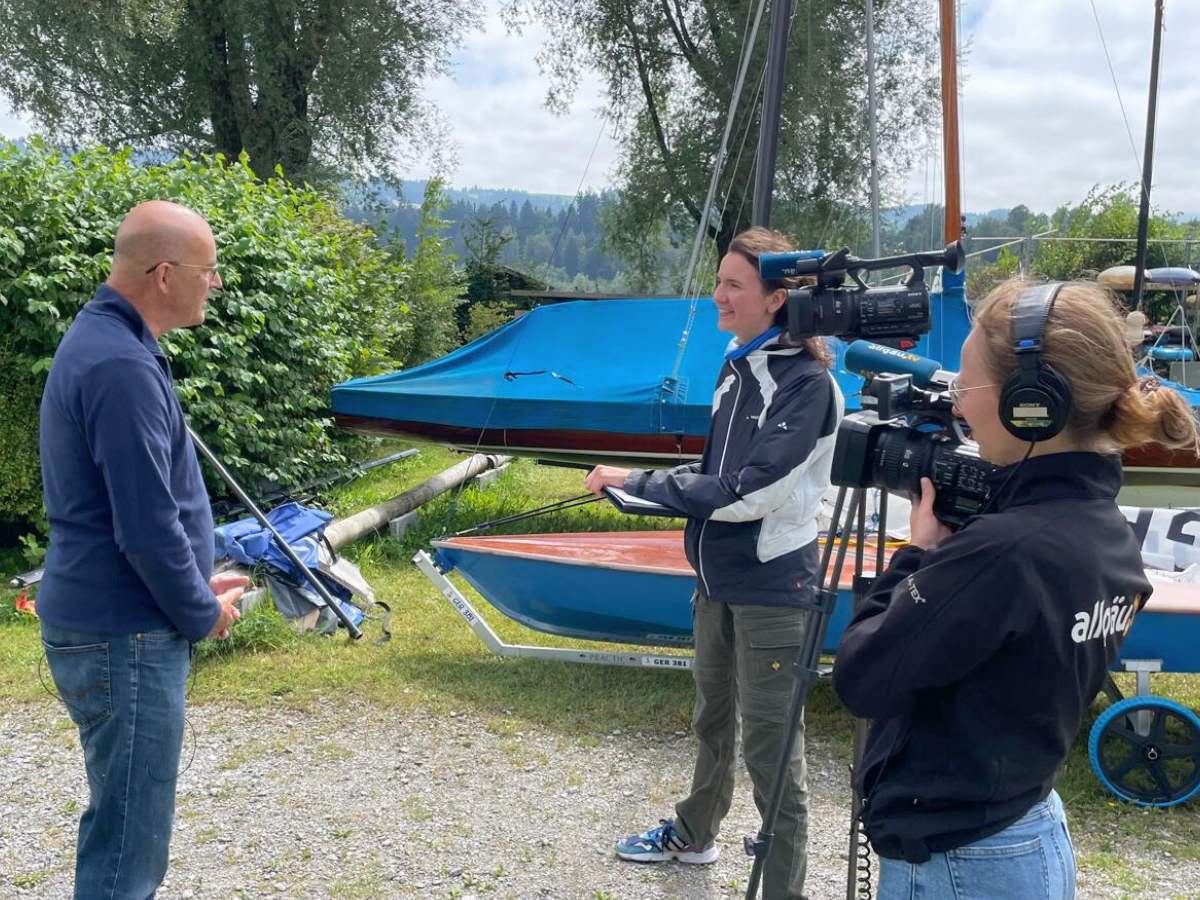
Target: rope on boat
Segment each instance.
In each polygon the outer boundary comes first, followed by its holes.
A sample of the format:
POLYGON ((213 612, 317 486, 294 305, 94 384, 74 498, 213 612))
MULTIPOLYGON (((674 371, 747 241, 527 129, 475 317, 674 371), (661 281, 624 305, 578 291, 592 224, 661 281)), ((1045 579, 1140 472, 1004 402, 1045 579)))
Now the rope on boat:
POLYGON ((605 498, 589 493, 562 500, 532 510, 492 519, 453 534, 452 537, 459 537, 546 514, 573 508, 596 502, 605 498))

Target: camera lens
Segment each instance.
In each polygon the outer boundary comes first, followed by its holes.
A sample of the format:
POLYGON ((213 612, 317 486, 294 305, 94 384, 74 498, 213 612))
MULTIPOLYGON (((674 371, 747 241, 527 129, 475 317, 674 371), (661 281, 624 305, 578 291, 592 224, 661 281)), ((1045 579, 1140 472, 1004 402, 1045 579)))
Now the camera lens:
POLYGON ((917 431, 896 429, 881 434, 876 450, 876 468, 881 486, 898 493, 918 497, 920 493, 920 478, 930 473, 935 438, 917 431))

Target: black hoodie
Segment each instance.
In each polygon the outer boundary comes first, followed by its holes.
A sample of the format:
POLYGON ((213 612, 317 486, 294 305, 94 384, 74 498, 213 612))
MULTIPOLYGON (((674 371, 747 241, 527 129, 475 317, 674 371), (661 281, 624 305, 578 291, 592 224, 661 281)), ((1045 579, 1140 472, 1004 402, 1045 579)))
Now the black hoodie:
POLYGON ((931 551, 909 546, 898 551, 842 637, 834 670, 834 686, 854 715, 875 720, 855 780, 866 801, 863 823, 874 848, 881 856, 919 862, 1003 830, 1049 793, 1056 771, 1076 737, 1085 710, 1096 695, 1133 619, 1151 592, 1136 539, 1114 501, 1122 476, 1119 457, 1090 453, 1058 453, 1034 458, 995 473, 993 511, 974 518, 931 551))

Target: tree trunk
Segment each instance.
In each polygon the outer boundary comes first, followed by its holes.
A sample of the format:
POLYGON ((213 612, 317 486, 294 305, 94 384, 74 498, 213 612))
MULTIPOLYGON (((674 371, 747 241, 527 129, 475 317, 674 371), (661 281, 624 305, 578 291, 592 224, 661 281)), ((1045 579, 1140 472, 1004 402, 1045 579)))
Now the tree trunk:
POLYGON ((237 117, 229 69, 229 36, 220 0, 189 0, 190 13, 197 25, 208 52, 201 52, 199 56, 208 90, 208 106, 213 129, 213 142, 216 150, 231 160, 236 160, 245 147, 237 117))

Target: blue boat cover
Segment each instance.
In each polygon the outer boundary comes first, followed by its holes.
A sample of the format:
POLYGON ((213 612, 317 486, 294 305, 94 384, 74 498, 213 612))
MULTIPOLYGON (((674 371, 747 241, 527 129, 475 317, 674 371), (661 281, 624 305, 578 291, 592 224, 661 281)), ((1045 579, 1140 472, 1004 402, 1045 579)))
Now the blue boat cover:
MULTIPOLYGON (((585 430, 635 435, 706 435, 711 411, 711 395, 730 336, 717 330, 715 306, 711 298, 700 298, 675 381, 671 378, 691 305, 685 298, 619 300, 577 301, 540 306, 440 359, 403 371, 345 382, 333 388, 331 405, 336 414, 405 422, 433 423, 470 429, 585 430)), ((944 370, 957 371, 970 323, 961 274, 943 273, 943 290, 931 293, 932 327, 912 351, 936 360, 944 370)), ((836 356, 835 374, 849 410, 858 409, 861 379, 843 368, 845 342, 829 339, 836 356)), ((1194 406, 1200 405, 1200 392, 1169 382, 1194 406)))
MULTIPOLYGON (((408 370, 349 381, 332 388, 332 408, 336 414, 474 428, 588 430, 634 434, 706 435, 711 411, 711 395, 730 336, 717 330, 715 306, 711 298, 700 298, 675 381, 671 377, 690 309, 688 299, 635 299, 569 302, 540 306, 446 356, 408 370)), ((960 292, 954 300, 934 301, 934 331, 923 339, 917 351, 943 353, 942 368, 957 368, 958 350, 970 326, 960 292)), ((861 379, 838 366, 837 377, 850 409, 857 408, 861 379)), ((840 360, 844 342, 831 340, 840 360)))

